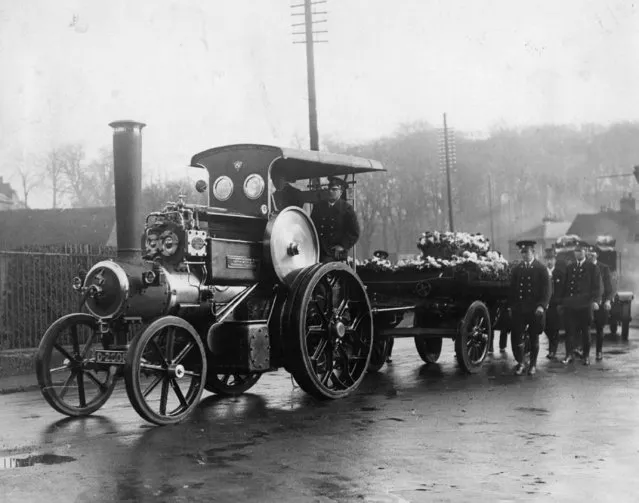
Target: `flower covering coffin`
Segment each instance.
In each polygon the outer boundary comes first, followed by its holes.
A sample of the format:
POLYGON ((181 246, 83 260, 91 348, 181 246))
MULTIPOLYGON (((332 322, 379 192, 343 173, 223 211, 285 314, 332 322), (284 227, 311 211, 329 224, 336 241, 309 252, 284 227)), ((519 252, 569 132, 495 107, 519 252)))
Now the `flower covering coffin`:
POLYGON ((490 250, 489 240, 481 234, 472 234, 461 232, 429 232, 422 233, 417 242, 417 246, 422 253, 409 260, 401 260, 394 264, 388 259, 375 257, 358 264, 358 269, 367 272, 393 273, 426 271, 452 275, 463 272, 468 273, 471 277, 481 280, 505 281, 509 280, 510 268, 508 262, 499 252, 490 250))

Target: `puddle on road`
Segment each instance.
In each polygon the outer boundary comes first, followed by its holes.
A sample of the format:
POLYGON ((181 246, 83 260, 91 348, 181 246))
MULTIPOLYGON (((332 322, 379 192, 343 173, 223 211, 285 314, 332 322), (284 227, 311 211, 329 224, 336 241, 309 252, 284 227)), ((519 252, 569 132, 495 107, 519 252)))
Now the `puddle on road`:
POLYGON ((53 465, 74 461, 77 459, 69 456, 63 456, 52 454, 41 454, 39 455, 33 455, 21 458, 13 457, 6 457, 0 458, 0 470, 4 469, 8 469, 28 467, 38 464, 53 465))
POLYGON ((517 407, 515 410, 526 412, 534 413, 536 415, 545 415, 549 414, 549 410, 544 408, 526 407, 517 407))

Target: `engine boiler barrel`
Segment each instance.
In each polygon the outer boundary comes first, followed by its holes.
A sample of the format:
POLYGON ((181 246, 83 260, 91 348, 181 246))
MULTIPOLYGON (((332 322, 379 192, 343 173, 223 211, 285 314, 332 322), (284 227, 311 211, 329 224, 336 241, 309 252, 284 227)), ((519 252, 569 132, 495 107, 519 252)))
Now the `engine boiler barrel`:
POLYGON ((201 301, 200 287, 203 280, 188 272, 170 272, 162 267, 156 272, 162 276, 162 281, 145 285, 143 277, 151 271, 145 264, 139 264, 107 260, 95 264, 88 272, 83 286, 93 292, 86 300, 86 306, 89 312, 98 318, 115 318, 121 316, 135 316, 147 320, 186 309, 208 309, 208 304, 201 301))
POLYGON ((141 199, 141 154, 142 136, 141 132, 145 124, 133 121, 117 121, 109 124, 113 129, 114 174, 117 241, 117 256, 123 260, 135 260, 140 258, 141 254, 139 241, 142 230, 141 199))

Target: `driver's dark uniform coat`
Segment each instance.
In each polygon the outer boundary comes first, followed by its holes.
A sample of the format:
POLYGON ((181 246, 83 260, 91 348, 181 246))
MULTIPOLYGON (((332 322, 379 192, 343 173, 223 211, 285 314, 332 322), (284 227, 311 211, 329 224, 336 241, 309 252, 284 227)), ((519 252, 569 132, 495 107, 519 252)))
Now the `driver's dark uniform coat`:
POLYGON ((311 218, 317 230, 320 243, 320 257, 323 261, 334 258, 331 252, 332 247, 339 245, 348 250, 354 246, 358 239, 360 234, 360 229, 357 217, 352 206, 346 200, 340 199, 331 206, 328 201, 321 201, 315 204, 311 214, 311 218))
POLYGON ((510 305, 514 313, 517 312, 534 312, 539 305, 546 310, 550 301, 552 290, 552 286, 548 269, 537 260, 535 259, 528 268, 524 262, 522 262, 514 267, 512 273, 510 287, 510 305))
POLYGON ((523 335, 527 324, 529 328, 530 354, 530 366, 535 367, 539 350, 539 335, 545 326, 545 312, 548 307, 552 291, 552 285, 548 269, 535 259, 528 265, 524 262, 515 266, 512 271, 510 287, 510 304, 512 311, 512 331, 511 340, 518 363, 522 364, 525 347, 523 335), (538 315, 536 311, 538 307, 542 307, 544 311, 538 315))

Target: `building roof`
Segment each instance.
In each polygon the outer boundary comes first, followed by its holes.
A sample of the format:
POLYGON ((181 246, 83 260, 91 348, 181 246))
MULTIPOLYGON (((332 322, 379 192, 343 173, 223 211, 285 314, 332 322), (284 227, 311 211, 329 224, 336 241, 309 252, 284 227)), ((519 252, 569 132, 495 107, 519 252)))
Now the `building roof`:
POLYGON ((0 220, 0 249, 10 250, 33 245, 57 245, 71 243, 76 244, 99 245, 106 245, 115 225, 115 207, 95 207, 93 208, 47 209, 22 209, 4 212, 0 220))
POLYGON ((16 193, 9 183, 5 183, 3 180, 3 177, 0 176, 0 195, 3 195, 7 197, 7 199, 12 200, 16 195, 16 193))
POLYGON ((608 235, 620 240, 634 239, 634 235, 639 227, 639 215, 632 213, 616 211, 605 211, 595 214, 578 214, 568 230, 567 234, 576 234, 582 239, 588 242, 594 242, 598 236, 604 235, 608 235))

